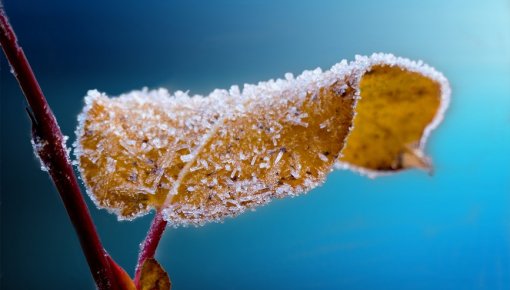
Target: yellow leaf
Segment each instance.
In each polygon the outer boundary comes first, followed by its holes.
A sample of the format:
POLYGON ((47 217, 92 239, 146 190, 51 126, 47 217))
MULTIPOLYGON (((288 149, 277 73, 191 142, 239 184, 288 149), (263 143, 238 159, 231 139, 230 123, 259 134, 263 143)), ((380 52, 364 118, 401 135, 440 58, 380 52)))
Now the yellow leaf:
POLYGON ((423 71, 404 67, 378 64, 370 67, 362 76, 359 81, 359 88, 361 97, 356 106, 356 115, 353 122, 353 130, 347 140, 342 156, 339 160, 339 165, 344 165, 374 175, 378 173, 396 171, 408 168, 419 168, 431 171, 431 166, 430 162, 423 152, 428 133, 437 125, 442 117, 448 103, 449 89, 447 83, 439 76, 423 73, 423 71))
POLYGON ((370 57, 359 57, 349 65, 345 60, 323 73, 320 69, 305 72, 296 78, 287 73, 286 79, 245 86, 242 92, 235 86, 228 90, 216 90, 206 97, 197 96, 191 97, 180 91, 169 97, 167 90, 147 91, 135 91, 113 99, 91 90, 86 98, 86 106, 81 116, 76 153, 82 175, 89 193, 97 204, 114 212, 122 219, 129 219, 146 213, 154 208, 163 210, 168 221, 174 225, 185 224, 202 224, 208 221, 216 221, 268 202, 272 199, 301 194, 322 183, 335 164, 339 167, 348 167, 369 174, 399 170, 412 167, 429 168, 429 162, 422 152, 428 134, 440 121, 448 103, 449 85, 442 75, 426 65, 384 54, 375 54, 370 57))
POLYGON ((140 277, 139 290, 169 290, 171 287, 171 282, 166 271, 162 267, 154 258, 150 258, 144 261, 140 277))

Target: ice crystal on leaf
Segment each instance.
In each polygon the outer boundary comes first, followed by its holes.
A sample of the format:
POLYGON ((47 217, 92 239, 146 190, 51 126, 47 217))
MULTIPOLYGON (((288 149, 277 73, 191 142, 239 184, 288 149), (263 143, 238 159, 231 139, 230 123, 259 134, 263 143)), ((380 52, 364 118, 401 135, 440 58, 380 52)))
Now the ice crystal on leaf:
POLYGON ((324 72, 319 69, 303 72, 298 78, 289 73, 284 78, 245 86, 242 91, 235 85, 228 90, 216 90, 207 96, 190 96, 181 90, 171 95, 164 89, 135 91, 112 99, 94 90, 89 92, 85 99, 86 105, 80 117, 75 152, 87 190, 97 205, 115 212, 120 219, 130 219, 142 215, 155 208, 163 210, 165 218, 173 225, 190 224, 198 225, 236 215, 250 208, 265 204, 274 198, 297 195, 308 191, 322 182, 333 167, 350 168, 371 175, 414 167, 428 167, 429 163, 423 152, 426 139, 430 131, 438 125, 448 104, 449 86, 442 74, 423 64, 385 54, 375 54, 370 57, 358 57, 351 63, 343 61, 324 72))

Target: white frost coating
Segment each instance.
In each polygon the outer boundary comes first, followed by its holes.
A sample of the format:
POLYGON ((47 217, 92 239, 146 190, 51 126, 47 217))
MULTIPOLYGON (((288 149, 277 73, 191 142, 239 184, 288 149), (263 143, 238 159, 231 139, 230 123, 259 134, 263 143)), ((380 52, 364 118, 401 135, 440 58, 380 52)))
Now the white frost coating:
POLYGON ((33 148, 34 154, 39 161, 40 163, 40 169, 43 171, 47 172, 49 169, 44 163, 42 159, 40 157, 41 152, 45 149, 43 148, 48 145, 48 142, 45 140, 40 139, 39 137, 35 137, 35 141, 33 137, 31 140, 32 148, 33 148))
MULTIPOLYGON (((78 142, 79 138, 85 134, 84 128, 87 115, 95 101, 103 102, 107 100, 108 98, 105 93, 101 93, 97 90, 89 90, 86 95, 84 100, 85 104, 83 111, 78 115, 78 126, 75 132, 77 139, 73 144, 76 161, 75 163, 79 164, 80 157, 84 154, 83 149, 80 143, 78 142)), ((101 205, 93 193, 92 190, 83 178, 84 174, 82 167, 78 166, 78 170, 80 173, 80 179, 84 181, 86 192, 91 199, 97 207, 105 209, 110 213, 115 214, 119 220, 131 220, 137 217, 142 216, 148 213, 149 211, 144 212, 138 216, 134 216, 130 218, 124 218, 121 214, 120 209, 110 208, 110 207, 101 205)), ((156 94, 164 94, 163 90, 158 90, 156 94)), ((148 92, 145 88, 142 92, 146 93, 148 92)), ((151 91, 152 95, 157 91, 151 91)), ((166 95, 168 96, 168 92, 166 95)))
MULTIPOLYGON (((423 152, 427 139, 430 134, 442 121, 450 102, 451 89, 448 81, 444 75, 422 61, 413 61, 406 58, 397 57, 392 54, 378 53, 373 53, 370 57, 357 55, 355 56, 355 60, 349 64, 349 70, 352 71, 351 78, 352 87, 356 89, 357 100, 360 98, 359 84, 363 75, 370 70, 373 66, 382 65, 396 66, 412 72, 418 73, 433 80, 439 84, 441 93, 440 100, 440 106, 433 120, 425 129, 419 145, 418 150, 423 152)), ((355 171, 372 178, 383 175, 395 173, 392 171, 379 171, 371 170, 352 165, 338 160, 335 164, 335 168, 340 169, 346 169, 355 171)), ((348 136, 345 142, 348 142, 348 136)), ((334 70, 336 65, 331 69, 334 70)))
MULTIPOLYGON (((32 139, 31 138, 32 149, 33 147, 34 154, 40 162, 41 166, 41 170, 47 172, 49 169, 44 163, 40 157, 40 153, 44 150, 44 147, 48 145, 48 141, 40 139, 39 137, 35 137, 36 140, 32 139)), ((65 157, 69 163, 71 163, 70 158, 70 153, 71 149, 69 147, 68 148, 66 143, 69 138, 68 136, 64 135, 63 134, 62 145, 63 149, 64 147, 65 153, 65 157)))
MULTIPOLYGON (((448 105, 450 92, 448 82, 442 74, 421 62, 416 62, 386 54, 379 53, 368 57, 357 56, 355 61, 349 63, 344 60, 325 71, 318 69, 307 71, 296 77, 289 73, 285 74, 285 79, 272 80, 255 85, 245 84, 242 90, 237 86, 233 86, 228 90, 216 90, 206 97, 198 96, 189 96, 187 92, 177 91, 171 96, 166 89, 133 91, 117 98, 143 105, 150 102, 156 102, 163 107, 174 106, 191 109, 200 104, 208 110, 216 110, 221 112, 218 120, 210 124, 204 123, 196 115, 191 119, 184 119, 178 110, 169 115, 191 131, 197 131, 197 122, 209 129, 195 144, 188 144, 182 147, 175 147, 175 151, 186 148, 190 154, 180 156, 181 161, 186 163, 176 179, 165 185, 169 191, 163 212, 165 218, 174 226, 193 224, 200 225, 206 223, 202 216, 214 216, 214 212, 221 213, 228 212, 227 216, 235 216, 247 209, 240 203, 247 201, 262 205, 268 203, 273 197, 297 196, 322 183, 307 179, 302 186, 293 188, 286 184, 272 190, 265 190, 264 184, 254 176, 251 180, 227 181, 235 187, 235 192, 246 191, 263 192, 259 195, 243 196, 238 200, 233 200, 226 194, 220 192, 216 195, 226 203, 213 209, 204 210, 188 204, 178 205, 170 203, 171 197, 176 194, 185 176, 193 170, 199 170, 191 165, 199 165, 205 168, 211 167, 217 170, 224 168, 229 171, 233 169, 229 175, 232 179, 237 176, 239 170, 236 164, 217 164, 203 160, 197 160, 199 153, 214 134, 225 134, 225 130, 222 126, 225 120, 249 110, 251 106, 271 101, 281 96, 292 96, 296 100, 304 99, 309 94, 315 94, 322 88, 329 86, 338 81, 346 79, 356 91, 356 99, 359 99, 359 80, 373 65, 383 65, 398 66, 426 76, 438 82, 441 87, 441 106, 435 119, 426 129, 420 144, 420 150, 424 146, 429 133, 439 124, 448 105), (179 213, 187 214, 185 220, 179 213), (214 109, 207 109, 211 105, 214 109)), ((279 151, 272 163, 266 155, 263 148, 248 152, 240 152, 239 160, 251 160, 250 165, 270 169, 279 163, 285 151, 279 151), (263 162, 258 162, 259 158, 264 156, 263 162)), ((78 118, 79 124, 75 134, 79 137, 84 135, 84 123, 88 112, 94 102, 108 102, 108 97, 96 90, 90 90, 85 99, 85 108, 78 118)), ((285 117, 288 122, 307 127, 306 115, 296 109, 285 117)), ((352 169, 374 177, 378 172, 370 171, 337 162, 334 167, 352 169)), ((150 150, 150 146, 159 147, 167 147, 166 140, 157 139, 141 145, 144 150, 150 150)), ((78 160, 84 153, 80 145, 75 143, 75 155, 78 160)), ((130 144, 132 140, 123 140, 122 146, 128 150, 137 144, 130 144)), ((297 179, 301 176, 301 169, 300 166, 290 173, 297 179)), ((212 181, 205 179, 200 182, 212 186, 218 185, 218 179, 212 181)), ((87 192, 97 206, 101 207, 86 183, 87 192)), ((269 129, 276 136, 273 141, 276 147, 279 136, 273 127, 269 129)), ((119 219, 124 219, 116 209, 109 209, 109 211, 116 213, 119 219)), ((326 121, 319 127, 327 131, 329 125, 326 121)), ((321 154, 317 157, 324 161, 328 161, 328 156, 321 154)), ((145 208, 138 216, 148 213, 153 208, 145 208)), ((169 129, 161 128, 173 135, 180 134, 169 129)), ((189 192, 195 191, 194 185, 186 188, 189 192)), ((349 88, 345 85, 337 89, 341 91, 349 88)), ((222 221, 221 217, 206 221, 222 221)), ((279 99, 283 104, 287 101, 284 97, 279 99)), ((152 112, 145 113, 150 116, 152 112)))
MULTIPOLYGON (((160 122, 145 124, 144 119, 157 121, 158 115, 151 109, 144 112, 139 109, 146 104, 157 104, 163 108, 175 107, 172 111, 167 111, 167 117, 178 121, 182 127, 186 126, 189 133, 197 130, 197 124, 205 128, 211 128, 208 119, 202 117, 199 111, 189 119, 185 117, 187 112, 202 108, 210 113, 212 111, 218 111, 222 108, 230 107, 232 100, 223 90, 216 90, 206 98, 199 96, 189 97, 187 92, 177 91, 172 97, 166 89, 150 90, 145 88, 140 91, 135 91, 110 99, 106 95, 94 90, 89 91, 85 99, 85 106, 83 112, 78 116, 79 124, 76 133, 78 137, 84 136, 85 121, 88 113, 91 109, 93 104, 120 106, 127 106, 131 109, 138 110, 142 120, 141 124, 142 128, 136 134, 138 140, 143 138, 143 134, 155 127, 166 135, 180 136, 182 130, 176 133, 175 128, 170 128, 165 124, 160 122), (153 126, 152 128, 146 126, 153 126)), ((159 183, 164 173, 163 169, 167 167, 176 151, 187 149, 190 153, 183 157, 189 167, 198 151, 196 147, 201 144, 183 144, 179 138, 175 138, 176 144, 167 144, 168 140, 164 138, 158 140, 158 136, 150 137, 149 143, 138 144, 133 140, 121 139, 119 143, 126 151, 134 153, 134 148, 138 147, 139 151, 147 152, 156 147, 172 147, 174 152, 168 151, 168 156, 164 158, 160 168, 155 171, 156 178, 152 182, 152 189, 143 186, 135 188, 136 192, 154 194, 158 187, 170 190, 177 182, 171 177, 168 183, 159 183)), ((140 214, 127 217, 122 216, 120 209, 111 209, 107 202, 101 204, 95 197, 86 180, 84 180, 87 192, 96 205, 101 208, 106 208, 111 212, 115 213, 120 220, 129 220, 148 213, 152 208, 141 208, 140 214)), ((108 154, 108 148, 103 148, 100 141, 95 152, 84 152, 80 144, 76 141, 74 153, 78 161, 86 154, 87 158, 94 163, 98 160, 99 153, 108 154)), ((120 137, 123 133, 121 128, 108 128, 109 132, 120 137)), ((96 124, 92 124, 87 129, 102 128, 96 124)), ((115 114, 110 112, 109 118, 116 118, 115 114)), ((136 180, 137 176, 131 175, 129 180, 136 180)), ((84 176, 83 169, 79 168, 80 174, 84 176)), ((203 161, 204 168, 208 166, 207 162, 203 161)), ((133 190, 129 188, 120 190, 133 190)))
POLYGON ((66 154, 66 158, 68 162, 70 162, 70 158, 71 148, 69 147, 67 147, 67 142, 69 138, 69 136, 63 135, 62 146, 65 150, 66 154))

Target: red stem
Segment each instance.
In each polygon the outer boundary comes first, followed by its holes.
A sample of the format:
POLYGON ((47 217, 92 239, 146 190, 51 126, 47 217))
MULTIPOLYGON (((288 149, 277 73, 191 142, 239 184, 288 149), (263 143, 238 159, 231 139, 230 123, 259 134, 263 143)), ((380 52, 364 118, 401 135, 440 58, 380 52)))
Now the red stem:
POLYGON ((116 289, 115 280, 104 250, 81 192, 67 154, 62 133, 37 81, 24 52, 18 44, 16 36, 8 20, 2 4, 0 2, 0 43, 30 107, 35 142, 44 145, 36 151, 47 169, 60 195, 72 223, 79 238, 80 243, 94 279, 99 289, 103 290, 110 289, 116 289))
POLYGON ((135 275, 134 282, 138 289, 139 287, 139 283, 142 267, 145 261, 149 258, 153 258, 155 254, 157 248, 165 229, 167 225, 167 221, 163 219, 162 211, 158 211, 154 217, 149 230, 145 239, 140 248, 140 252, 135 270, 135 275))

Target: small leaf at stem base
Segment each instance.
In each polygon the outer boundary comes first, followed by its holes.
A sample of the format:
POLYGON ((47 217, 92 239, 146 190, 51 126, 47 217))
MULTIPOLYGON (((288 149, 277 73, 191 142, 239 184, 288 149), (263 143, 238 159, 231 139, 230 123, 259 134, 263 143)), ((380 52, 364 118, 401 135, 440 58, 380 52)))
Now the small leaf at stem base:
POLYGON ((140 279, 139 290, 171 290, 171 282, 167 273, 161 266, 154 258, 148 258, 143 265, 140 279))

